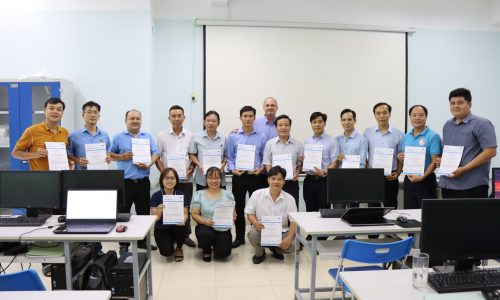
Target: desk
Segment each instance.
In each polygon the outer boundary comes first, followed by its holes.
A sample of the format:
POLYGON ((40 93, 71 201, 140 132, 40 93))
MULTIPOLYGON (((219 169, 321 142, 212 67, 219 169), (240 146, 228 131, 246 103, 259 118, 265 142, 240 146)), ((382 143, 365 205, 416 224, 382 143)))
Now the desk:
POLYGON ((97 300, 109 300, 111 297, 111 291, 14 291, 16 292, 11 292, 0 292, 0 298, 3 300, 27 300, 25 299, 34 300, 65 300, 69 299, 76 300, 86 300, 90 299, 97 300))
POLYGON ((139 281, 147 272, 148 290, 148 295, 152 300, 152 288, 151 247, 150 232, 154 228, 155 216, 144 216, 132 215, 130 221, 125 223, 117 223, 127 225, 127 231, 122 233, 118 233, 113 229, 109 234, 54 234, 53 231, 58 225, 57 216, 50 217, 45 224, 39 227, 0 227, 0 241, 20 241, 45 242, 49 241, 56 242, 62 242, 64 245, 64 259, 66 275, 66 285, 68 290, 72 290, 72 275, 71 266, 70 243, 75 242, 130 242, 132 246, 133 266, 132 265, 133 273, 134 293, 134 299, 139 299, 139 281), (147 248, 147 260, 141 273, 138 263, 138 251, 137 242, 146 237, 147 248))
MULTIPOLYGON (((418 234, 421 228, 403 228, 396 225, 378 226, 361 226, 353 227, 346 224, 339 218, 321 218, 318 212, 295 212, 290 214, 297 225, 297 232, 295 242, 295 278, 294 287, 296 299, 303 299, 302 293, 309 293, 309 300, 315 300, 315 291, 332 291, 332 287, 316 287, 316 264, 317 266, 318 237, 378 234, 404 234, 411 233, 418 234), (299 288, 300 253, 299 248, 299 243, 302 243, 311 256, 310 288, 299 288), (310 235, 312 240, 308 241, 302 235, 310 235)), ((395 210, 386 215, 387 219, 395 220, 401 214, 403 214, 411 219, 421 220, 421 210, 418 209, 414 210, 395 210)))
MULTIPOLYGON (((392 300, 398 300, 402 299, 409 300, 422 300, 427 295, 437 293, 429 286, 423 290, 418 290, 412 287, 412 269, 405 269, 403 270, 365 271, 352 272, 341 272, 340 275, 345 285, 348 286, 356 300, 377 300, 381 299, 392 300)), ((473 292, 454 293, 444 294, 440 294, 440 298, 447 299, 463 299, 458 297, 459 294, 464 299, 484 299, 480 291, 473 292)))

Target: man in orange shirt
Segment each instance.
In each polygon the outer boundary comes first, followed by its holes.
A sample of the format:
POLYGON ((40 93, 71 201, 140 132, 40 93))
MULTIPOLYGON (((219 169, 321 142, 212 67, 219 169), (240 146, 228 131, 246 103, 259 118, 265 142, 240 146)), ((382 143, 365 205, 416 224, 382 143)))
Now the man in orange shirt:
POLYGON ((44 142, 63 142, 67 147, 68 143, 68 131, 59 125, 59 123, 62 118, 65 107, 64 102, 59 98, 54 97, 46 100, 44 110, 45 118, 44 122, 30 126, 23 133, 21 137, 17 142, 12 153, 12 157, 22 160, 29 160, 30 170, 34 171, 49 170, 48 159, 47 157, 48 153, 44 142))

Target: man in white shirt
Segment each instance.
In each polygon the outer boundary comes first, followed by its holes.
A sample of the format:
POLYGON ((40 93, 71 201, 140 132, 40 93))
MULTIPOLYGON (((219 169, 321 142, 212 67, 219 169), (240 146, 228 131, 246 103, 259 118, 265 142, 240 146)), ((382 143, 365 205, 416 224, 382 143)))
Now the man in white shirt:
POLYGON ((268 179, 269 187, 255 191, 250 198, 245 209, 248 219, 252 226, 248 234, 249 241, 256 251, 253 257, 253 264, 260 264, 265 258, 265 248, 261 246, 261 233, 265 226, 261 223, 263 216, 281 216, 282 224, 282 235, 281 242, 278 247, 270 247, 274 258, 280 260, 284 260, 283 252, 289 252, 293 251, 294 241, 296 229, 296 225, 293 219, 288 216, 288 212, 296 212, 297 210, 294 198, 289 194, 282 190, 285 183, 286 174, 286 170, 278 165, 270 169, 268 173, 268 179))

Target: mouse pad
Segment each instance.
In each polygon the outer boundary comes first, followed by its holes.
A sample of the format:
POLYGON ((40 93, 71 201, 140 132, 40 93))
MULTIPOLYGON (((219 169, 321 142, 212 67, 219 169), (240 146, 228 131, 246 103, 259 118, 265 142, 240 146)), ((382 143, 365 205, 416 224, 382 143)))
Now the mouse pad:
POLYGON ((408 219, 406 223, 403 223, 396 220, 395 220, 391 222, 403 228, 420 228, 421 226, 421 222, 418 221, 413 219, 408 219))

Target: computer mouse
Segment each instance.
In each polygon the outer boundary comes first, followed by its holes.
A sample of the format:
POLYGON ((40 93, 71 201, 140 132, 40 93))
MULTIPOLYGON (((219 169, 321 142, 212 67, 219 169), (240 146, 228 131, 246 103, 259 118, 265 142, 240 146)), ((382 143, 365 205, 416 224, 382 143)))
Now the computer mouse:
POLYGON ((118 232, 125 232, 127 230, 127 226, 125 225, 117 225, 115 231, 118 232))
POLYGON ((401 223, 406 223, 408 222, 408 218, 405 216, 401 215, 397 217, 397 221, 401 223))
POLYGON ((482 290, 482 293, 484 297, 488 300, 496 300, 500 299, 500 291, 498 290, 482 290))

